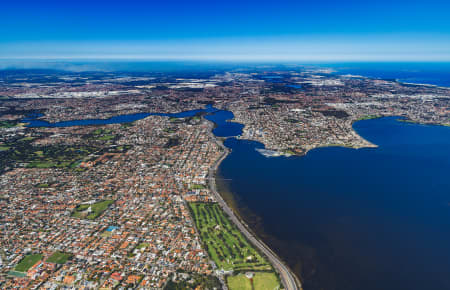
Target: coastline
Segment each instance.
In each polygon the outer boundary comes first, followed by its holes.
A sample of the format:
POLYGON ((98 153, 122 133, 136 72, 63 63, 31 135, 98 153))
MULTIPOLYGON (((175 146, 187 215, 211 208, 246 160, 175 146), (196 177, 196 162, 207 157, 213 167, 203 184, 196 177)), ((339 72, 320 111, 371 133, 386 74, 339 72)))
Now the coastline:
POLYGON ((423 125, 428 126, 426 125, 433 126, 437 126, 450 127, 450 123, 425 123, 413 120, 406 118, 404 119, 397 119, 397 121, 407 123, 421 125, 423 125))
POLYGON ((215 124, 215 122, 207 120, 212 124, 210 132, 211 136, 215 140, 217 145, 223 148, 223 155, 210 167, 208 174, 208 181, 211 192, 217 202, 235 225, 248 240, 265 255, 278 274, 285 289, 290 290, 303 290, 299 279, 285 263, 261 240, 256 236, 248 226, 234 211, 226 202, 218 191, 216 185, 215 179, 218 167, 231 151, 212 133, 215 124))
MULTIPOLYGON (((406 135, 396 133, 403 132, 408 133, 408 137, 412 137, 412 141, 405 144, 414 144, 414 140, 416 139, 415 128, 421 131, 439 129, 437 132, 444 132, 438 126, 422 125, 419 126, 403 124, 398 120, 397 116, 386 116, 372 121, 360 122, 354 126, 355 131, 364 137, 379 145, 379 150, 370 149, 357 151, 351 150, 338 150, 338 148, 319 150, 321 152, 313 152, 310 158, 303 160, 299 158, 292 158, 292 161, 287 158, 275 158, 272 160, 266 160, 256 152, 252 153, 256 148, 261 148, 262 143, 257 144, 248 142, 241 142, 233 140, 228 140, 225 144, 233 153, 222 164, 219 168, 218 175, 216 182, 221 194, 225 193, 225 199, 228 195, 228 191, 232 190, 238 202, 242 201, 241 205, 244 210, 238 209, 238 213, 242 213, 242 217, 252 229, 282 257, 286 260, 305 285, 314 289, 328 289, 328 287, 319 288, 319 285, 330 285, 333 283, 345 285, 345 279, 353 279, 346 276, 343 269, 347 262, 346 257, 346 253, 355 254, 354 250, 347 248, 344 244, 340 257, 343 257, 341 261, 329 259, 328 244, 322 243, 321 236, 311 238, 310 229, 318 228, 321 232, 330 233, 330 245, 339 245, 341 236, 333 236, 340 233, 333 228, 320 228, 320 224, 328 218, 318 219, 317 226, 313 221, 309 221, 303 213, 296 215, 290 213, 296 209, 307 208, 310 200, 315 202, 317 208, 327 209, 331 207, 327 204, 323 205, 323 200, 327 200, 320 198, 304 198, 294 199, 289 196, 289 199, 284 200, 278 204, 279 197, 275 194, 284 189, 280 186, 283 182, 275 183, 273 187, 268 186, 273 182, 272 179, 280 180, 281 175, 273 175, 274 172, 280 171, 281 165, 293 165, 284 167, 290 172, 294 168, 301 168, 302 171, 310 169, 320 173, 322 166, 315 166, 318 162, 329 163, 329 157, 338 155, 342 153, 346 157, 356 156, 355 160, 362 160, 362 158, 370 157, 377 164, 374 171, 383 172, 385 161, 379 161, 383 158, 390 159, 389 155, 383 156, 384 152, 392 152, 396 151, 400 152, 400 160, 407 160, 410 152, 399 147, 397 145, 389 146, 391 144, 404 144, 399 141, 406 140, 406 135), (291 217, 298 217, 298 220, 302 220, 303 226, 298 225, 294 222, 292 225, 308 231, 298 230, 298 237, 294 241, 294 236, 287 227, 280 229, 277 224, 287 224, 288 221, 295 220, 291 217), (302 206, 293 207, 286 211, 286 215, 282 212, 286 206, 286 201, 301 201, 302 206), (317 251, 318 255, 316 256, 311 255, 311 260, 304 259, 300 259, 303 255, 308 258, 309 252, 305 252, 303 245, 310 246, 312 250, 317 251), (261 216, 261 222, 257 222, 251 215, 247 215, 247 211, 246 207, 250 209, 250 213, 261 216), (278 236, 284 243, 276 243, 275 239, 267 238, 271 235, 275 237, 278 236), (295 167, 296 162, 314 166, 295 167), (286 217, 290 220, 276 218, 279 212, 286 217), (276 208, 273 214, 265 214, 270 208, 276 208), (234 179, 230 182, 222 182, 221 177, 225 178, 234 179), (300 261, 303 267, 296 268, 296 261, 300 261), (250 168, 255 168, 255 172, 248 174, 250 168), (222 184, 229 185, 229 187, 223 190, 222 184), (316 158, 323 153, 326 158, 316 158), (265 172, 270 172, 266 175, 260 175, 265 172), (268 167, 275 169, 269 171, 268 167), (307 225, 312 223, 312 227, 307 225), (289 246, 291 241, 292 247, 289 246), (247 158, 244 156, 252 156, 247 158), (261 179, 262 183, 258 183, 261 179)), ((331 214, 330 224, 336 225, 343 228, 353 226, 353 235, 359 235, 361 228, 353 225, 353 221, 345 220, 346 216, 339 210, 331 214), (337 222, 335 216, 345 216, 337 222)), ((348 200, 357 200, 361 202, 362 207, 366 206, 369 199, 365 198, 360 199, 361 195, 357 192, 364 192, 365 186, 365 182, 361 182, 357 190, 351 193, 348 200)), ((347 207, 348 203, 339 201, 341 194, 336 195, 332 197, 334 192, 330 189, 330 194, 324 194, 324 196, 336 198, 336 208, 347 207)), ((327 170, 326 175, 327 176, 338 168, 343 168, 352 169, 351 162, 340 165, 333 165, 327 170)), ((293 182, 286 191, 291 191, 292 196, 297 196, 297 192, 300 192, 300 187, 293 187, 293 185, 302 184, 306 184, 305 189, 310 183, 301 183, 293 182)), ((403 165, 409 163, 401 162, 392 162, 393 168, 406 167, 404 172, 409 171, 408 167, 412 168, 415 162, 410 165, 403 165)), ((371 247, 373 246, 374 254, 369 254, 376 258, 382 254, 380 249, 385 249, 374 243, 371 247), (380 251, 380 255, 375 254, 376 251, 380 251)), ((342 176, 366 176, 365 172, 359 168, 353 172, 358 175, 350 174, 342 174, 342 176)), ((398 206, 402 207, 404 202, 411 196, 405 195, 408 197, 401 200, 395 201, 398 206)), ((390 195, 386 195, 377 201, 380 206, 384 206, 384 201, 390 195)), ((442 145, 447 146, 448 143, 437 143, 438 150, 445 149, 442 145)), ((366 277, 371 274, 361 270, 360 277, 366 277)), ((301 176, 301 174, 289 174, 287 179, 294 180, 293 176, 301 176)), ((359 278, 355 277, 352 281, 356 284, 360 282, 359 278)), ((373 221, 372 214, 365 216, 371 221, 373 221)), ((312 217, 321 215, 321 211, 317 211, 312 217)), ((355 208, 355 216, 360 213, 359 209, 355 208)), ((389 246, 387 249, 395 251, 395 247, 389 246)), ((421 145, 414 148, 423 151, 421 145)), ((362 168, 366 168, 365 162, 361 162, 362 168)), ((340 186, 344 189, 336 192, 345 193, 345 188, 340 186)), ((385 230, 381 222, 380 231, 385 230)), ((338 181, 337 184, 344 184, 348 181, 344 182, 338 181)), ((337 160, 342 161, 341 157, 332 160, 337 160)), ((364 287, 351 288, 354 289, 363 289, 364 287)), ((317 178, 319 184, 321 183, 320 178, 317 178)), ((434 151, 430 158, 434 158, 434 151)), ((344 158, 344 161, 353 159, 344 158)), ((414 168, 410 171, 415 174, 414 168)), ((309 178, 315 174, 307 175, 309 178)), ((410 206, 415 206, 413 201, 410 206)), ((339 164, 341 163, 335 162, 331 164, 339 164)), ((409 177, 406 181, 409 185, 409 177)), ((311 191, 305 191, 304 193, 313 192, 311 191)), ((304 196, 303 192, 298 194, 304 196)), ((424 143, 419 140, 419 144, 424 143)), ((230 206, 234 203, 228 203, 230 206)), ((383 176, 384 172, 379 175, 383 176)), ((375 185, 378 181, 373 182, 375 185)), ((373 192, 376 190, 369 189, 373 192)), ((395 170, 391 172, 399 172, 395 170)), ((375 176, 371 174, 367 176, 375 176)), ((419 180, 416 184, 420 184, 419 180)), ((430 141, 423 141, 427 143, 430 141)))
MULTIPOLYGON (((376 148, 380 146, 371 142, 363 138, 355 131, 358 136, 368 143, 364 144, 366 145, 361 146, 349 144, 326 144, 314 146, 310 148, 304 148, 304 152, 300 154, 293 152, 280 151, 271 149, 256 149, 260 154, 268 158, 275 157, 282 157, 280 156, 289 157, 301 157, 306 156, 309 152, 320 148, 335 147, 339 147, 353 149, 358 150, 356 149, 369 148, 376 148)), ((261 140, 250 138, 251 139, 237 137, 237 139, 248 140, 258 142, 266 146, 261 140)))
MULTIPOLYGON (((301 157, 306 156, 308 152, 318 148, 333 147, 340 147, 353 149, 372 148, 376 148, 380 146, 371 142, 364 138, 353 128, 353 124, 360 121, 371 119, 381 118, 387 116, 381 116, 377 115, 375 116, 368 116, 350 120, 351 126, 351 133, 361 141, 361 143, 349 144, 338 144, 340 143, 332 144, 327 143, 317 144, 310 144, 307 146, 301 148, 305 151, 301 152, 302 153, 292 151, 288 149, 284 149, 268 148, 264 141, 258 138, 246 136, 244 138, 246 127, 244 123, 243 131, 241 135, 235 137, 235 138, 244 140, 255 141, 260 143, 264 145, 264 148, 257 150, 260 154, 268 158, 273 157, 301 157)), ((234 122, 242 124, 234 117, 228 122, 234 122)))
MULTIPOLYGON (((335 147, 339 147, 353 149, 373 148, 377 148, 380 146, 369 141, 363 137, 353 128, 353 132, 366 143, 364 146, 359 146, 351 144, 326 144, 314 146, 310 148, 305 148, 305 150, 302 154, 290 153, 283 151, 274 150, 265 148, 257 150, 259 153, 268 158, 273 157, 282 157, 280 156, 289 157, 301 157, 306 156, 309 152, 320 148, 335 147), (266 150, 268 154, 264 153, 266 150)), ((377 115, 373 116, 367 116, 361 117, 357 119, 352 120, 352 127, 356 122, 376 119, 388 117, 396 117, 398 122, 414 124, 428 126, 437 126, 450 127, 450 123, 428 123, 412 120, 405 116, 393 115, 377 115)), ((241 138, 241 136, 235 138, 241 139, 255 141, 267 146, 260 140, 252 138, 248 139, 241 138)))

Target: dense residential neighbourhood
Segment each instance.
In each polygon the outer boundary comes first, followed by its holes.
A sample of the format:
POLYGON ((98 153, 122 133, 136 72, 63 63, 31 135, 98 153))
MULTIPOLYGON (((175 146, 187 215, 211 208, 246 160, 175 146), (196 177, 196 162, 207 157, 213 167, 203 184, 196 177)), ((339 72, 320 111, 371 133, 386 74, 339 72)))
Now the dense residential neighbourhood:
POLYGON ((351 125, 358 120, 383 116, 402 116, 405 121, 446 125, 450 125, 450 89, 433 86, 406 84, 391 80, 371 79, 359 76, 341 75, 323 69, 313 70, 299 67, 294 69, 240 70, 187 76, 172 74, 78 73, 50 71, 5 71, 0 77, 0 288, 55 289, 159 289, 184 284, 201 289, 226 288, 239 290, 243 283, 266 284, 268 288, 286 287, 277 267, 231 223, 226 213, 222 212, 209 180, 210 170, 226 153, 219 140, 210 133, 214 125, 204 117, 206 111, 187 117, 147 116, 135 121, 99 125, 58 127, 51 124, 63 121, 112 118, 116 116, 143 113, 175 113, 204 108, 206 104, 235 113, 234 121, 246 125, 240 138, 260 141, 267 148, 260 153, 267 155, 302 155, 315 148, 324 146, 371 147, 377 146, 357 135, 351 125), (35 120, 42 121, 38 127, 27 126, 35 120))
MULTIPOLYGON (((210 164, 218 157, 217 145, 210 139, 208 132, 210 126, 203 121, 193 125, 182 123, 173 126, 166 117, 149 117, 123 129, 120 124, 106 127, 117 135, 114 142, 106 141, 104 146, 117 148, 133 144, 127 152, 90 155, 74 169, 68 168, 19 168, 7 172, 1 176, 1 198, 2 226, 1 230, 2 268, 12 271, 9 275, 14 277, 15 265, 30 254, 40 254, 42 258, 25 271, 27 279, 6 279, 2 287, 22 286, 31 288, 40 284, 45 288, 52 288, 58 285, 72 285, 89 288, 124 286, 162 288, 170 275, 178 270, 188 273, 211 274, 213 269, 194 229, 185 200, 211 201, 206 189, 190 189, 192 185, 205 184, 205 177, 210 164), (49 262, 49 257, 56 251, 72 254, 70 262, 59 265, 49 262), (91 214, 100 201, 110 201, 97 217, 91 218, 91 214), (170 136, 177 136, 181 145, 170 147, 166 146, 170 136), (81 206, 84 214, 74 215, 81 206), (164 133, 169 128, 176 132, 164 133)), ((96 127, 84 127, 76 130, 72 128, 50 129, 36 129, 50 134, 53 146, 75 146, 96 127)))

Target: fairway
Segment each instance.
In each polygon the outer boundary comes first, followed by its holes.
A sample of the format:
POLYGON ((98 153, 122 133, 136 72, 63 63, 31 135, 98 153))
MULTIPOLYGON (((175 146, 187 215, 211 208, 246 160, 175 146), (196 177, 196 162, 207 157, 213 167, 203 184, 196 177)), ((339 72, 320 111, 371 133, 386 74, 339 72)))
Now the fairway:
POLYGON ((219 268, 226 270, 240 271, 271 270, 271 266, 247 240, 230 220, 226 216, 218 204, 214 203, 189 203, 190 208, 194 218, 196 226, 199 231, 206 250, 219 268))
POLYGON ((105 141, 108 141, 114 139, 116 136, 112 134, 112 130, 99 128, 99 129, 94 130, 89 137, 89 138, 94 139, 105 141))
POLYGON ((43 258, 41 254, 32 254, 24 257, 15 268, 15 271, 21 272, 25 272, 27 271, 34 265, 43 258))

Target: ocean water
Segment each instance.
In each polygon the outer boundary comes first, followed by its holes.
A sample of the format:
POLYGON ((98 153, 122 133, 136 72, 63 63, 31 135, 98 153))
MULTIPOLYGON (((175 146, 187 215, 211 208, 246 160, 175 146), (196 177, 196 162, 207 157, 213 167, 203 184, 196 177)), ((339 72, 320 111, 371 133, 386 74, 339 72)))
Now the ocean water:
POLYGON ((339 74, 348 74, 361 75, 367 77, 385 79, 396 80, 407 83, 426 84, 430 84, 440 86, 450 87, 450 62, 422 63, 400 62, 392 62, 386 63, 374 62, 372 63, 340 63, 321 65, 321 66, 334 69, 339 74))

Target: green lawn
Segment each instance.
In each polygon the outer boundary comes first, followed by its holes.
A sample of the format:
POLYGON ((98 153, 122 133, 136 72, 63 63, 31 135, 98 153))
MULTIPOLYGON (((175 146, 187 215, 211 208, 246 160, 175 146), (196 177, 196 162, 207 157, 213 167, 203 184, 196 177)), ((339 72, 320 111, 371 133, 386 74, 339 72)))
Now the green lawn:
POLYGON ((25 256, 17 265, 16 264, 15 271, 22 272, 26 272, 34 265, 40 260, 41 260, 43 256, 40 254, 32 254, 25 256))
POLYGON ((255 290, 269 290, 280 289, 280 285, 276 276, 274 273, 267 273, 262 272, 258 273, 255 273, 255 276, 253 277, 254 287, 255 290))
POLYGON ((87 136, 91 139, 94 139, 104 141, 108 141, 112 140, 117 136, 113 134, 112 135, 113 131, 110 129, 106 129, 100 128, 91 132, 91 134, 87 136))
POLYGON ((100 128, 95 130, 91 133, 94 135, 108 134, 112 132, 112 130, 110 129, 104 129, 100 128))
POLYGON ((234 276, 228 276, 226 280, 227 281, 227 285, 230 290, 252 290, 251 282, 250 281, 245 275, 241 274, 234 276))
POLYGON ((103 200, 105 201, 100 201, 95 203, 91 205, 85 204, 81 204, 76 207, 74 212, 72 214, 73 217, 88 219, 93 220, 95 219, 103 213, 114 201, 112 200, 103 200), (91 211, 89 214, 87 211, 89 207, 91 207, 91 211))
POLYGON ((115 138, 115 135, 105 135, 100 137, 99 136, 98 140, 107 141, 111 140, 115 138))
POLYGON ((145 248, 149 246, 149 243, 148 243, 142 242, 144 243, 141 243, 135 248, 140 249, 145 248))
POLYGON ((0 151, 6 151, 10 149, 12 147, 6 146, 0 146, 0 151))
MULTIPOLYGON (((271 290, 280 289, 280 285, 278 281, 277 276, 272 272, 255 272, 253 278, 252 277, 253 283, 253 290, 271 290)), ((247 278, 244 274, 239 274, 234 276, 227 276, 227 282, 228 288, 231 290, 252 289, 251 280, 247 278)))
POLYGON ((190 186, 190 189, 194 190, 199 189, 205 189, 206 187, 204 185, 200 184, 194 184, 190 186))
POLYGON ((271 266, 247 240, 236 227, 228 218, 217 203, 189 203, 190 208, 197 228, 198 229, 205 248, 218 267, 226 270, 245 271, 272 270, 271 266))
POLYGON ((292 155, 296 155, 296 153, 294 151, 290 150, 284 150, 283 153, 292 155))
POLYGON ((20 141, 30 141, 34 139, 34 137, 29 136, 27 137, 25 137, 18 140, 20 141))
POLYGON ((46 262, 58 264, 63 264, 67 262, 67 261, 72 255, 68 253, 65 253, 57 251, 51 255, 46 261, 46 262))

